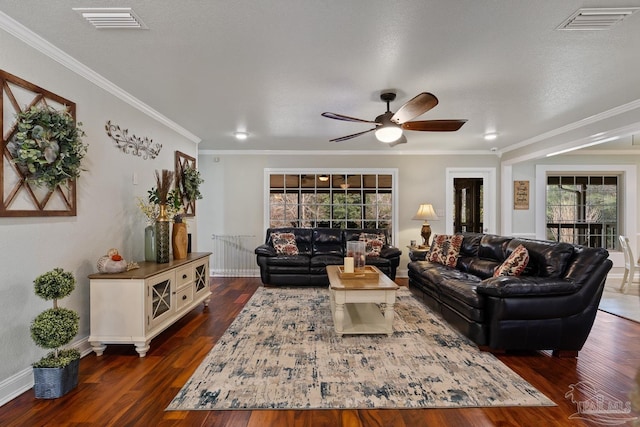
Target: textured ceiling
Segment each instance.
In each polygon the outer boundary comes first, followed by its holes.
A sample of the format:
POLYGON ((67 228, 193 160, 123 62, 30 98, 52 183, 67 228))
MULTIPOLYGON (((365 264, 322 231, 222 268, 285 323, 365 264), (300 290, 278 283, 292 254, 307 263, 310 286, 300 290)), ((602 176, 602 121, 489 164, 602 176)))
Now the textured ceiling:
MULTIPOLYGON (((567 0, 403 0, 270 0, 198 1, 142 0, 130 1, 23 0, 0 2, 0 10, 143 102, 202 139, 200 150, 368 150, 487 151, 494 146, 501 151, 606 111, 640 99, 640 12, 607 31, 558 31, 554 29, 580 7, 602 6, 602 2, 567 0), (370 125, 329 120, 319 115, 326 111, 372 120, 387 107, 378 99, 381 89, 396 89, 399 98, 391 104, 392 112, 421 91, 433 92, 441 103, 417 120, 461 118, 469 121, 456 133, 404 132, 409 142, 390 149, 371 134, 341 143, 329 143, 329 139, 369 129, 370 125), (132 7, 150 29, 146 30, 96 30, 71 9, 75 7, 132 7), (237 142, 232 135, 235 130, 246 130, 251 135, 247 141, 237 142), (498 131, 498 140, 485 142, 484 133, 498 131)), ((640 6, 640 0, 627 0, 619 6, 640 6)))

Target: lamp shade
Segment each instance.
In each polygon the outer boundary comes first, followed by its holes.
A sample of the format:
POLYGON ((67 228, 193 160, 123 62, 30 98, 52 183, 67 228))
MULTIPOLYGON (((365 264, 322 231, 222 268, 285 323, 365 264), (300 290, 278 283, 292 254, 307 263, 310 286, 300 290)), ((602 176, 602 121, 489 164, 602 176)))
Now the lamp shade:
POLYGON ((439 218, 435 212, 434 207, 430 204, 421 204, 417 212, 413 218, 415 220, 422 220, 426 221, 431 220, 438 220, 439 218))
POLYGON ((402 130, 399 126, 395 126, 389 125, 391 126, 382 126, 376 129, 375 134, 376 138, 380 141, 386 143, 390 143, 395 141, 399 139, 402 135, 402 130))

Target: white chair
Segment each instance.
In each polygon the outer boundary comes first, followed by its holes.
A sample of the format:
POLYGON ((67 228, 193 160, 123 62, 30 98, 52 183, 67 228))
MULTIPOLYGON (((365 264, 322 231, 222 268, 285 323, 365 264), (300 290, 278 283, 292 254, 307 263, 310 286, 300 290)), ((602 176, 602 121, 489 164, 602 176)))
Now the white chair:
POLYGON ((631 285, 633 281, 636 270, 640 271, 640 266, 634 257, 632 250, 631 250, 628 237, 624 236, 619 236, 619 240, 624 254, 625 265, 625 269, 620 290, 623 293, 625 293, 631 285))

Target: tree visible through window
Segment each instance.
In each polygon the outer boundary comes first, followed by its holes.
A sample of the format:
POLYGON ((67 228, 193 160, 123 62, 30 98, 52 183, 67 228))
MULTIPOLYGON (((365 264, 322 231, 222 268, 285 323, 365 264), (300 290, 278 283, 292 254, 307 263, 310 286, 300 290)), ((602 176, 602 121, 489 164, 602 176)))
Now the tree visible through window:
POLYGON ((390 230, 392 226, 393 208, 393 175, 384 173, 344 174, 328 174, 312 173, 308 174, 270 173, 269 178, 269 227, 320 227, 343 228, 386 228, 390 230))
POLYGON ((620 232, 618 209, 618 188, 619 176, 615 175, 587 176, 579 176, 547 175, 546 208, 547 239, 551 240, 583 245, 591 247, 602 247, 608 249, 615 249, 617 244, 617 237, 620 232))

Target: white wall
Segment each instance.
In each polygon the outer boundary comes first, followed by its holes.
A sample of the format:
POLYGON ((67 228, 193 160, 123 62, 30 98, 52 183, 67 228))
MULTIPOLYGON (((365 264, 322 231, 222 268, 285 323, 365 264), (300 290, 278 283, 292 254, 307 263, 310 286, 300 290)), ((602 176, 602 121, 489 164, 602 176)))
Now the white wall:
POLYGON ((0 269, 3 275, 0 284, 0 403, 14 384, 31 380, 31 363, 39 359, 46 351, 35 346, 30 337, 29 328, 32 319, 51 304, 33 294, 33 280, 39 275, 58 266, 73 272, 77 280, 77 287, 71 297, 61 301, 61 305, 77 310, 80 315, 80 330, 76 340, 86 339, 89 334, 89 283, 87 275, 96 272, 96 260, 111 247, 118 248, 126 260, 140 260, 144 258, 143 239, 144 220, 136 205, 136 196, 146 197, 146 191, 155 185, 154 170, 159 169, 173 169, 175 149, 196 157, 197 145, 159 123, 1 30, 0 32, 0 68, 8 72, 77 103, 77 119, 81 122, 87 135, 83 140, 90 145, 84 165, 88 170, 78 179, 77 194, 77 217, 62 217, 0 218, 0 269), (146 136, 163 145, 160 155, 154 161, 122 153, 105 133, 105 124, 109 119, 141 137, 146 136), (133 173, 138 175, 138 185, 133 185, 133 173))
MULTIPOLYGON (((198 237, 200 250, 214 251, 212 234, 231 234, 256 235, 261 242, 265 232, 263 222, 264 212, 264 168, 398 168, 398 210, 399 220, 398 241, 393 243, 404 251, 400 265, 401 275, 409 261, 407 247, 411 239, 420 241, 420 230, 423 222, 411 219, 421 203, 429 202, 439 211, 445 209, 445 184, 447 167, 498 167, 499 160, 495 155, 477 156, 413 155, 409 156, 391 155, 342 155, 329 153, 321 155, 258 154, 249 155, 214 153, 199 153, 198 167, 205 182, 203 186, 203 199, 198 206, 198 237)), ((445 224, 443 220, 430 222, 434 234, 445 233, 445 224)))

